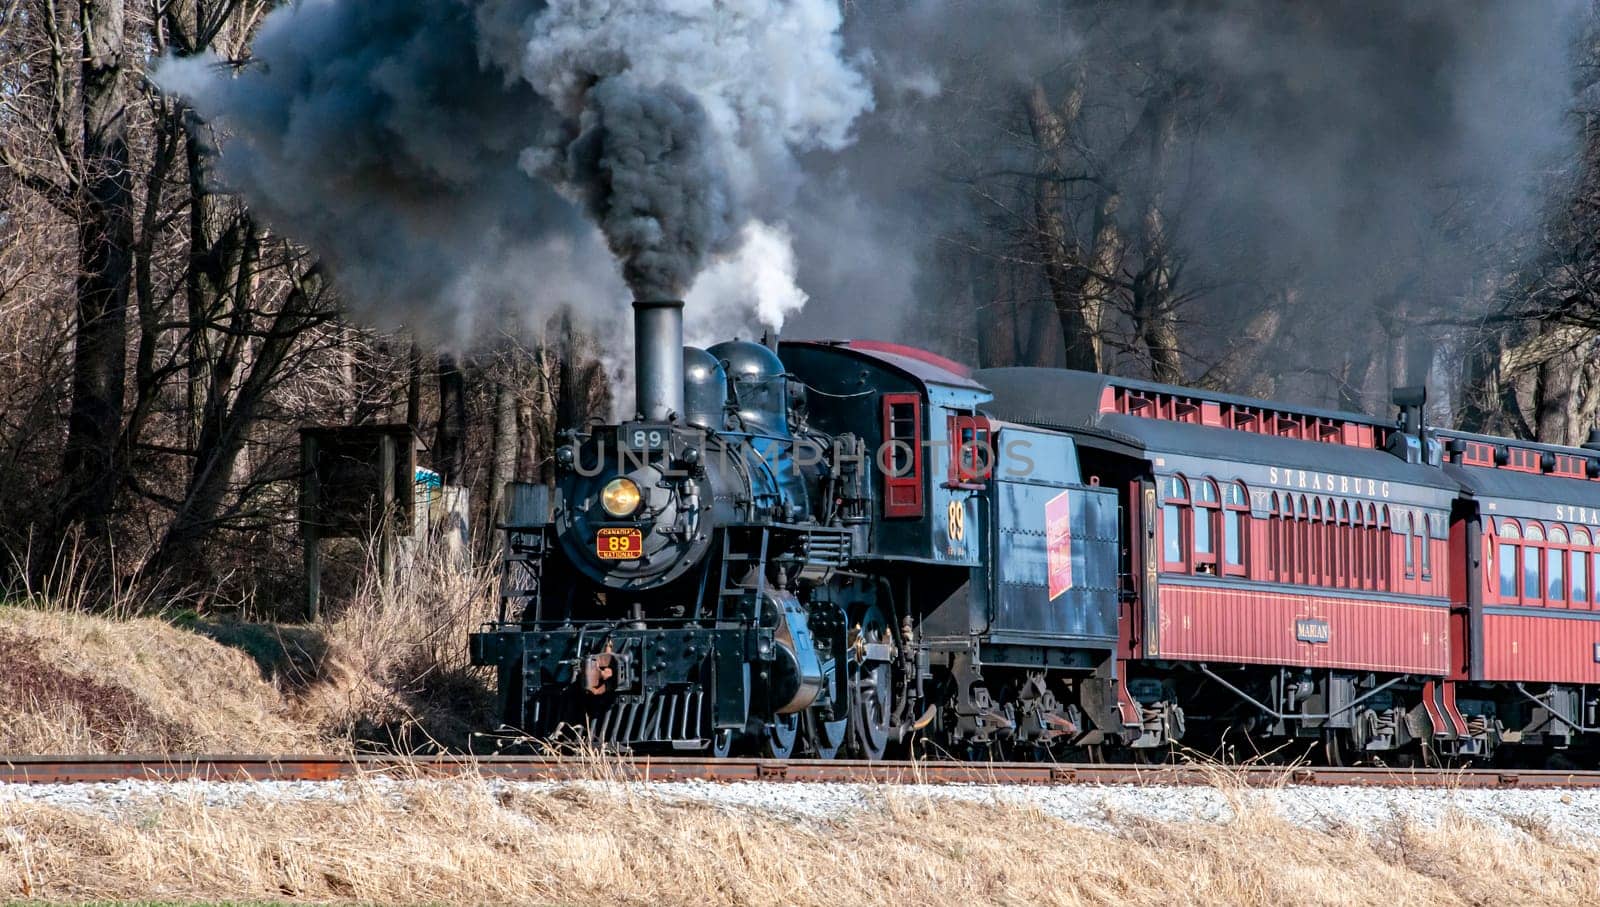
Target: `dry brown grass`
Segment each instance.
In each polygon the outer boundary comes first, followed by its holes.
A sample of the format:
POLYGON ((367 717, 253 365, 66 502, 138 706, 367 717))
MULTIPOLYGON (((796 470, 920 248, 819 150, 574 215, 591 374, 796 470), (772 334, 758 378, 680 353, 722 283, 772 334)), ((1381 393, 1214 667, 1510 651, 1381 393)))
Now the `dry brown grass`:
POLYGON ((249 655, 158 619, 113 620, 58 610, 11 607, 0 609, 0 653, 6 656, 6 670, 0 673, 0 753, 218 752, 326 750, 331 740, 304 721, 278 686, 266 680, 249 655))
POLYGON ((193 800, 135 809, 112 821, 55 807, 0 805, 0 892, 52 901, 112 898, 326 900, 393 903, 851 904, 1375 904, 1592 903, 1600 885, 1600 853, 1589 843, 1507 836, 1465 819, 1438 830, 1399 826, 1371 835, 1352 831, 1325 833, 1294 826, 1247 802, 1236 820, 1220 825, 1117 821, 1114 832, 1081 827, 1025 808, 928 801, 886 790, 868 811, 835 819, 796 819, 668 801, 605 785, 497 793, 488 784, 469 780, 358 789, 350 803, 260 802, 213 808, 193 800))
POLYGON ((392 579, 384 582, 376 569, 368 569, 350 600, 326 626, 330 663, 339 673, 338 681, 313 691, 307 702, 326 715, 326 723, 333 735, 378 748, 414 752, 467 748, 473 732, 493 724, 487 674, 468 665, 467 636, 495 614, 498 575, 490 566, 465 567, 451 561, 442 546, 434 546, 429 555, 416 557, 392 579))
POLYGON ((465 748, 472 732, 490 724, 488 678, 466 664, 466 635, 493 612, 493 575, 489 569, 462 569, 438 556, 417 558, 391 582, 379 582, 373 570, 328 619, 312 625, 272 625, 194 615, 179 601, 156 602, 137 589, 105 593, 69 551, 42 592, 23 588, 0 614, 0 753, 344 752, 353 748, 416 751, 465 748))

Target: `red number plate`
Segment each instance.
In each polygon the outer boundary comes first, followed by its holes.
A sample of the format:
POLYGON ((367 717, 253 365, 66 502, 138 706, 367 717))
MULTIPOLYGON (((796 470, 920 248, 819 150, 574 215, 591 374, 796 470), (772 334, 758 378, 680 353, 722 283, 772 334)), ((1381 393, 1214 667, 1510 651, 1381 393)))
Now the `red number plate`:
POLYGON ((636 528, 603 528, 598 531, 596 539, 596 556, 603 560, 616 560, 637 559, 642 556, 642 531, 636 528))

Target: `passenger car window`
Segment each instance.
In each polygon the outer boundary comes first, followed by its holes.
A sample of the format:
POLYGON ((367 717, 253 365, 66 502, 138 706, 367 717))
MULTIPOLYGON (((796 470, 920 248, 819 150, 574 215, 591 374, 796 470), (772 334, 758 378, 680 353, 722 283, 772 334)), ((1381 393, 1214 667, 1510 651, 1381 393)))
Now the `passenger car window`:
POLYGON ((1590 536, 1588 531, 1581 527, 1576 527, 1572 530, 1571 541, 1573 548, 1568 554, 1570 600, 1575 607, 1588 602, 1589 571, 1589 556, 1586 550, 1590 544, 1590 536))
POLYGON ((1545 597, 1551 601, 1563 601, 1565 597, 1565 583, 1564 578, 1565 552, 1560 549, 1551 548, 1546 550, 1545 587, 1545 597))
POLYGON ((1419 542, 1421 553, 1421 564, 1423 577, 1426 579, 1431 577, 1431 565, 1432 515, 1424 515, 1419 542))
POLYGON ((1530 545, 1523 548, 1523 597, 1525 601, 1536 602, 1540 599, 1542 586, 1540 576, 1540 565, 1541 561, 1539 549, 1530 545))
POLYGON ((1499 593, 1502 599, 1515 600, 1517 593, 1517 578, 1518 550, 1516 545, 1508 542, 1501 542, 1498 546, 1497 558, 1499 577, 1499 593))
POLYGON ((1193 521, 1193 547, 1198 560, 1214 554, 1213 525, 1214 514, 1218 501, 1215 485, 1210 480, 1199 480, 1194 485, 1195 505, 1193 521))
POLYGON ((1163 559, 1166 564, 1181 565, 1184 561, 1184 544, 1182 528, 1182 514, 1188 498, 1187 486, 1183 478, 1176 476, 1163 480, 1164 501, 1162 510, 1163 559))
POLYGON ((1591 575, 1595 577, 1597 581, 1590 584, 1591 602, 1600 602, 1600 551, 1596 551, 1591 554, 1591 575))

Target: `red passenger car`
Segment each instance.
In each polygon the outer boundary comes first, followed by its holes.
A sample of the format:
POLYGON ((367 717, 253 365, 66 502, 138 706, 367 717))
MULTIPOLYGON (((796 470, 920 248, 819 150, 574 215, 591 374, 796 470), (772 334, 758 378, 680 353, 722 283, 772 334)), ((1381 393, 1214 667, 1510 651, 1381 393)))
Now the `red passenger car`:
POLYGON ((1123 720, 1135 748, 1161 748, 1176 740, 1204 749, 1318 741, 1331 760, 1451 755, 1482 759, 1506 744, 1563 748, 1594 724, 1600 678, 1600 486, 1597 453, 1428 430, 1421 422, 1421 392, 1403 392, 1398 423, 1093 374, 1043 369, 996 369, 974 376, 996 393, 989 411, 1000 417, 1072 433, 1086 474, 1120 491, 1124 516, 1124 596, 1119 671, 1123 720))
POLYGON ((1469 723, 1496 744, 1513 743, 1567 746, 1597 726, 1595 684, 1600 683, 1600 507, 1600 446, 1593 438, 1585 448, 1566 448, 1453 432, 1440 432, 1450 451, 1444 470, 1462 489, 1451 543, 1463 554, 1452 581, 1452 598, 1457 608, 1454 680, 1465 688, 1459 704, 1469 723))

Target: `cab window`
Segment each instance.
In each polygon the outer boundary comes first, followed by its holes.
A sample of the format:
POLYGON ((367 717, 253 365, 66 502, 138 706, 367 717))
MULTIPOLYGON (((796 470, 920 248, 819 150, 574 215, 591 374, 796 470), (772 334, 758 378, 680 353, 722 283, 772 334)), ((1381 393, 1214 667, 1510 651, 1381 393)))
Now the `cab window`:
POLYGON ((922 471, 921 396, 915 393, 894 393, 882 395, 882 432, 884 444, 877 463, 884 475, 884 516, 892 518, 921 517, 924 512, 922 471))
POLYGON ((983 483, 991 477, 994 464, 994 453, 991 444, 991 430, 987 419, 981 416, 959 415, 950 418, 950 433, 951 451, 949 471, 949 481, 952 486, 970 488, 982 487, 983 483))

